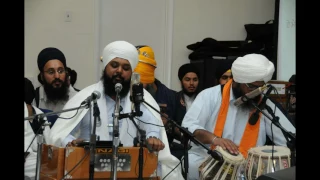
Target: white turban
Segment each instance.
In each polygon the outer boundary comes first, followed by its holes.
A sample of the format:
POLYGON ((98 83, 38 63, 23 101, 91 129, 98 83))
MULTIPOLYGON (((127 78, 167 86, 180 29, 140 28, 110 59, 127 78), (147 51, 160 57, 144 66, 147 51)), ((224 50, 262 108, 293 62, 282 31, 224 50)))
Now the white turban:
POLYGON ((129 61, 131 65, 132 70, 133 69, 136 67, 138 60, 138 52, 135 46, 125 41, 114 41, 106 46, 103 51, 103 61, 104 67, 112 60, 115 58, 121 58, 125 59, 129 61))
POLYGON ((232 72, 234 81, 240 83, 251 83, 257 81, 264 81, 265 83, 271 80, 273 74, 275 69, 274 68, 274 64, 270 61, 264 56, 259 54, 249 54, 242 57, 239 57, 233 62, 231 70, 232 72))

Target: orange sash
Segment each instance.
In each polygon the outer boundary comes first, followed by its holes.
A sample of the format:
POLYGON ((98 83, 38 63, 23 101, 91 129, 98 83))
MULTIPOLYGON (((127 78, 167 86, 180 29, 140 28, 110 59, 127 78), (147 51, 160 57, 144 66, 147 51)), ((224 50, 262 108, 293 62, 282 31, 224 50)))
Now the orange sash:
MULTIPOLYGON (((229 104, 230 98, 230 90, 232 83, 232 79, 230 79, 224 86, 222 94, 222 101, 217 119, 216 125, 214 131, 214 135, 220 137, 222 137, 224 127, 228 111, 229 104)), ((250 148, 256 146, 257 139, 258 139, 260 123, 261 113, 260 111, 258 120, 255 125, 250 125, 248 122, 247 124, 244 132, 239 146, 239 150, 245 158, 247 157, 247 153, 250 148)), ((216 148, 215 147, 212 143, 211 148, 212 149, 216 148)), ((250 117, 254 110, 250 112, 250 117)))

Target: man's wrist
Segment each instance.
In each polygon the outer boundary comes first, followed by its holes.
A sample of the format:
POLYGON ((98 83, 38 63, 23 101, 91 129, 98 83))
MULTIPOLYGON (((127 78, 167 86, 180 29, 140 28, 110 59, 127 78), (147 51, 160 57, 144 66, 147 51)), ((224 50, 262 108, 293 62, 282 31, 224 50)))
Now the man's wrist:
POLYGON ((212 142, 213 145, 215 145, 214 141, 218 138, 220 138, 218 136, 214 135, 214 137, 211 142, 212 142))

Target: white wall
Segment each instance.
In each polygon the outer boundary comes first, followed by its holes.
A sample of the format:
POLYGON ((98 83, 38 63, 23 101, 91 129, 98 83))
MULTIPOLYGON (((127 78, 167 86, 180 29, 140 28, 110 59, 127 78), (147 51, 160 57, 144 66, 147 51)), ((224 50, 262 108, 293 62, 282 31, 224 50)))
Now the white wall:
POLYGON ((156 76, 165 84, 175 90, 181 90, 177 75, 177 71, 182 64, 190 62, 188 56, 191 52, 185 46, 202 40, 207 37, 211 37, 217 40, 244 40, 246 36, 244 24, 251 23, 262 23, 274 18, 274 0, 169 0, 162 1, 138 0, 133 1, 123 0, 25 0, 25 77, 36 77, 39 72, 36 63, 38 54, 44 47, 53 46, 62 50, 67 58, 67 65, 78 72, 76 87, 81 89, 97 81, 101 74, 99 57, 104 46, 114 40, 126 40, 136 45, 141 44, 146 44, 153 47, 158 65, 156 76), (65 22, 64 16, 66 11, 70 11, 72 15, 72 22, 65 22))
POLYGON ((296 0, 280 0, 279 14, 279 18, 278 41, 278 64, 277 79, 279 80, 288 81, 293 74, 296 74, 296 55, 295 57, 296 51, 296 23, 295 25, 296 20, 295 15, 296 17, 296 0))
POLYGON ((37 56, 41 50, 49 46, 58 48, 63 52, 66 58, 67 64, 70 68, 76 70, 78 77, 75 87, 82 89, 96 80, 95 71, 96 71, 93 56, 94 58, 94 50, 95 46, 94 37, 94 1, 88 0, 25 0, 25 64, 25 77, 34 78, 33 82, 38 84, 37 77, 39 71, 37 65, 37 56), (71 22, 65 22, 65 18, 64 18, 66 11, 71 11, 71 22))
POLYGON ((171 89, 180 90, 181 88, 178 77, 178 70, 181 65, 190 62, 188 55, 192 52, 186 48, 187 45, 202 41, 205 38, 210 37, 217 40, 244 40, 246 37, 246 32, 244 28, 244 24, 255 23, 264 23, 270 19, 274 19, 275 1, 273 0, 196 0, 175 0, 174 13, 173 53, 172 64, 172 74, 171 89))
MULTIPOLYGON (((170 7, 172 7, 172 0, 156 0, 152 1, 148 0, 136 0, 132 1, 128 0, 101 0, 100 6, 99 29, 99 49, 101 53, 105 46, 111 42, 118 40, 125 40, 135 45, 149 45, 154 50, 157 67, 155 71, 155 76, 162 82, 167 85, 170 77, 170 72, 171 54, 167 52, 172 50, 172 39, 170 39, 170 35, 172 35, 172 25, 168 19, 173 19, 172 14, 170 14, 170 7)), ((98 77, 101 77, 101 71, 104 67, 100 66, 100 69, 98 66, 98 77)))

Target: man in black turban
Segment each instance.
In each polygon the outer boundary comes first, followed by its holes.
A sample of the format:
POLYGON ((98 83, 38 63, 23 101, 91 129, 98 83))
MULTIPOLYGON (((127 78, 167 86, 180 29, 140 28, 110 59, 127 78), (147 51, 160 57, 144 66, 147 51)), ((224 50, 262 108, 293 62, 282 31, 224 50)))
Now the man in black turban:
POLYGON ((222 85, 226 83, 229 79, 232 79, 232 75, 231 68, 233 61, 234 60, 221 60, 218 64, 217 69, 216 67, 215 77, 217 81, 217 84, 221 84, 222 85))
POLYGON ((36 89, 35 105, 39 108, 45 109, 53 111, 60 111, 68 100, 72 97, 77 93, 72 86, 69 85, 67 72, 66 59, 63 53, 59 49, 50 47, 44 49, 39 53, 37 61, 38 66, 40 73, 40 78, 42 82, 42 85, 36 89))
MULTIPOLYGON (((173 118, 177 123, 177 124, 181 125, 184 116, 199 92, 200 92, 199 88, 199 84, 200 72, 194 64, 189 63, 181 66, 178 71, 178 77, 180 81, 182 90, 179 92, 177 92, 175 101, 176 107, 176 111, 173 118)), ((168 136, 168 139, 170 146, 171 153, 179 159, 183 156, 184 151, 184 147, 180 144, 173 142, 173 138, 180 140, 179 131, 178 129, 175 129, 175 135, 171 136, 168 136)))

